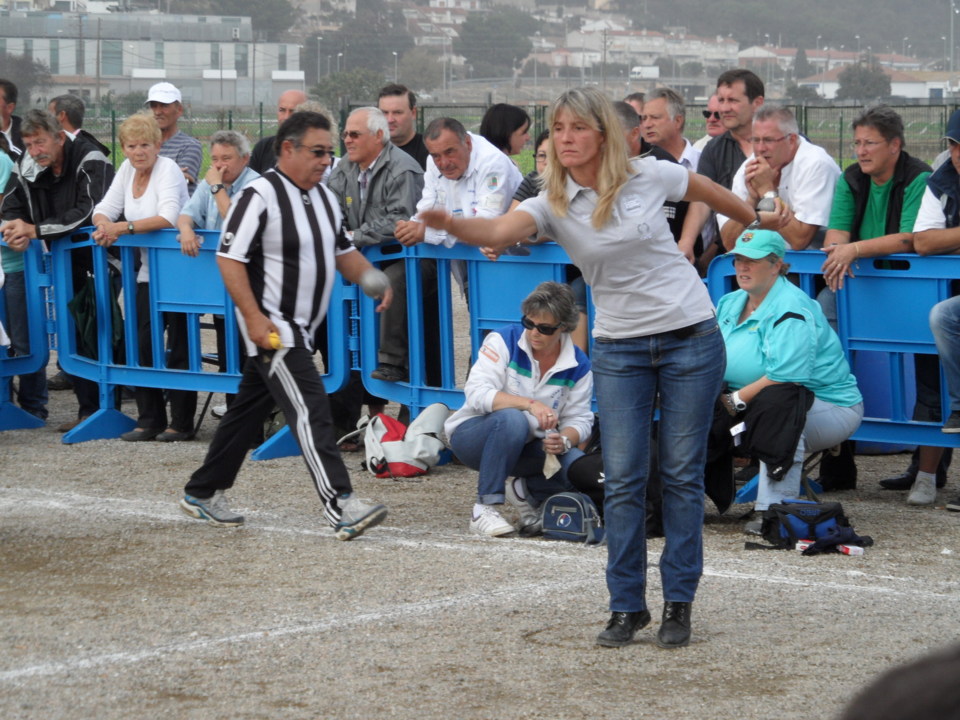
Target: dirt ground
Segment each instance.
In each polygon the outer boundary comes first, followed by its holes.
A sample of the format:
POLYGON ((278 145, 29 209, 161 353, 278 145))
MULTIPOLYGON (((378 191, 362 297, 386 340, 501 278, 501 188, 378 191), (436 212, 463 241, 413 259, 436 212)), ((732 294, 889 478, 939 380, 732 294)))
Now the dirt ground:
MULTIPOLYGON (((54 428, 76 412, 71 392, 52 393, 48 427, 0 434, 0 718, 417 718, 667 718, 671 720, 745 717, 782 720, 835 717, 854 693, 881 670, 957 640, 960 617, 960 514, 946 512, 942 504, 959 492, 953 479, 933 509, 908 507, 903 494, 879 490, 876 480, 901 471, 909 460, 904 455, 861 457, 859 489, 837 494, 858 532, 877 541, 862 558, 744 550, 738 505, 722 517, 709 507, 705 531, 706 568, 694 610, 694 642, 686 649, 665 652, 653 644, 661 606, 657 567, 648 575, 653 622, 632 645, 617 651, 596 647, 592 641, 607 619, 603 548, 519 538, 484 539, 466 533, 476 474, 454 464, 438 468, 420 482, 378 481, 360 469, 360 455, 346 456, 360 494, 386 503, 391 513, 384 524, 354 542, 340 543, 326 527, 300 458, 246 463, 230 501, 248 517, 244 529, 217 529, 182 515, 176 504, 184 482, 203 456, 217 421, 207 418, 198 441, 173 444, 100 441, 66 446, 54 428)), ((649 553, 655 565, 663 541, 652 540, 649 553)))

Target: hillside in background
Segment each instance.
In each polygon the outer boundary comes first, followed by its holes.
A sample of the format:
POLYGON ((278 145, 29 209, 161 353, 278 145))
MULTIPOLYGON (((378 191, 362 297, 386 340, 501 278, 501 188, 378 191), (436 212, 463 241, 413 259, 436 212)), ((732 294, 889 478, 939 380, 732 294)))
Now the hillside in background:
MULTIPOLYGON (((713 0, 705 4, 702 0, 622 0, 620 7, 634 22, 636 27, 660 30, 674 26, 685 26, 691 33, 708 37, 716 35, 732 36, 745 45, 769 43, 792 47, 802 46, 810 48, 825 45, 836 48, 856 49, 859 41, 862 50, 871 47, 874 52, 901 52, 908 48, 907 54, 938 58, 945 54, 943 36, 949 43, 950 25, 950 0, 917 0, 907 3, 902 0, 746 0, 713 0)), ((955 39, 960 42, 960 15, 955 15, 955 39)), ((953 0, 959 7, 960 0, 953 0)))

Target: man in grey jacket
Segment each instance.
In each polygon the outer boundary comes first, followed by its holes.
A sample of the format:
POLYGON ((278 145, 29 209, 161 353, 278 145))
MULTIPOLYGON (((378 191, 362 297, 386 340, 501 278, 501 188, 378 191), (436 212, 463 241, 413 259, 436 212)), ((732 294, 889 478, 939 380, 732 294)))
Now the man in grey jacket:
POLYGON ((348 118, 342 135, 347 154, 333 171, 327 185, 338 197, 349 235, 357 248, 394 240, 393 233, 397 220, 407 220, 414 213, 423 188, 423 171, 415 160, 390 142, 387 121, 381 111, 373 107, 364 107, 353 111, 348 118))
MULTIPOLYGON (((348 235, 357 248, 393 241, 396 222, 411 218, 421 195, 424 182, 422 169, 415 159, 391 142, 386 116, 376 107, 364 107, 355 110, 348 116, 342 136, 347 152, 330 176, 326 186, 338 197, 348 235)), ((365 393, 357 373, 344 390, 331 396, 335 423, 346 433, 353 429, 359 416, 361 403, 369 404, 371 416, 383 410, 385 401, 365 393)), ((342 443, 341 450, 354 450, 353 443, 342 443)))

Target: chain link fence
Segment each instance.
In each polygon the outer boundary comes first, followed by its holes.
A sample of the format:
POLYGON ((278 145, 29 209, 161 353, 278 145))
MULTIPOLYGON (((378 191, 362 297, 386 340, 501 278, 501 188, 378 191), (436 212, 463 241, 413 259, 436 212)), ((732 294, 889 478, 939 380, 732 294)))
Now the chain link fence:
MULTIPOLYGON (((851 122, 863 108, 859 106, 804 106, 792 106, 802 134, 812 142, 823 147, 843 168, 853 161, 851 122)), ((947 146, 942 139, 947 120, 958 105, 891 105, 902 116, 905 127, 906 147, 912 155, 929 162, 947 146)), ((183 131, 203 141, 205 146, 211 135, 221 129, 233 129, 243 133, 254 143, 263 137, 274 135, 278 129, 273 107, 261 107, 254 113, 230 109, 214 115, 195 115, 185 111, 180 124, 183 131)), ((418 104, 417 122, 420 133, 435 118, 446 116, 456 118, 471 132, 478 132, 480 122, 489 105, 479 104, 418 104)), ((85 128, 114 150, 113 161, 118 167, 123 158, 117 139, 117 128, 127 115, 112 111, 108 116, 87 117, 85 128)), ((702 115, 705 105, 687 105, 685 136, 694 141, 705 134, 705 120, 702 115)), ((531 137, 535 137, 546 125, 549 108, 544 103, 524 106, 532 120, 531 137)), ((340 112, 337 124, 342 129, 349 111, 365 103, 350 103, 340 112)))

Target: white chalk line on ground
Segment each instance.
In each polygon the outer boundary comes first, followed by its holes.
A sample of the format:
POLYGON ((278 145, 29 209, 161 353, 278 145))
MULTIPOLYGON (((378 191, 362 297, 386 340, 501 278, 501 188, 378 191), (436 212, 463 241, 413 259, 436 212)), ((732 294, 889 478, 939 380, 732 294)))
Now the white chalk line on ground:
MULTIPOLYGON (((420 531, 408 528, 380 526, 370 535, 364 536, 364 543, 385 544, 422 549, 425 545, 437 550, 447 550, 489 556, 494 553, 561 561, 566 564, 583 563, 602 571, 607 557, 602 547, 590 547, 532 539, 515 542, 505 539, 494 540, 464 533, 456 536, 456 541, 436 539, 445 535, 439 531, 420 531)), ((118 515, 175 523, 197 524, 176 509, 175 502, 136 499, 110 498, 70 492, 0 487, 0 513, 27 506, 48 510, 60 510, 80 515, 94 513, 114 517, 118 515)), ((718 568, 717 557, 712 557, 710 565, 705 565, 703 575, 709 577, 782 585, 801 586, 873 594, 960 600, 960 582, 942 580, 937 584, 943 587, 942 591, 929 590, 930 580, 904 576, 870 574, 850 569, 817 568, 817 572, 827 575, 841 575, 845 578, 855 577, 874 584, 862 585, 840 581, 826 581, 718 568), (876 584, 883 581, 904 585, 903 590, 876 584)), ((247 524, 242 528, 210 528, 211 533, 260 532, 315 537, 333 541, 333 532, 318 520, 319 529, 282 525, 247 524)), ((659 561, 659 553, 650 552, 648 565, 655 568, 659 561)), ((250 517, 279 517, 266 513, 250 512, 238 507, 250 517)))
MULTIPOLYGON (((359 614, 343 614, 312 623, 263 628, 230 635, 171 644, 145 650, 86 655, 59 661, 32 665, 0 672, 0 682, 14 683, 31 678, 58 675, 110 665, 129 665, 178 653, 200 652, 219 646, 272 640, 289 636, 305 636, 370 622, 420 616, 439 610, 472 607, 506 601, 511 603, 561 591, 569 593, 571 586, 590 586, 600 582, 605 555, 598 549, 561 546, 546 541, 492 542, 464 535, 461 542, 435 541, 425 533, 410 539, 411 531, 382 527, 362 541, 422 549, 425 545, 433 549, 475 552, 489 555, 491 551, 589 564, 596 573, 578 580, 568 578, 536 584, 488 589, 481 593, 471 592, 430 601, 411 603, 359 614), (575 550, 573 554, 554 550, 575 550)), ((121 515, 167 522, 192 522, 171 509, 172 503, 111 498, 109 508, 104 507, 104 498, 76 493, 0 488, 0 514, 11 518, 25 508, 81 514, 121 515)), ((745 582, 808 587, 824 590, 941 601, 960 599, 956 592, 935 592, 920 589, 926 582, 911 578, 882 577, 908 585, 907 589, 819 580, 808 580, 775 575, 705 568, 704 576, 745 582)), ((290 527, 255 526, 241 530, 332 538, 329 531, 290 527)), ((856 575, 872 581, 880 577, 842 571, 845 576, 856 575)), ((211 533, 236 532, 212 529, 211 533)))
POLYGON ((146 650, 83 656, 57 662, 46 663, 0 672, 0 682, 15 682, 23 679, 63 674, 110 665, 128 665, 180 653, 198 652, 225 645, 278 639, 289 636, 304 636, 359 625, 425 615, 441 610, 467 606, 472 608, 496 602, 508 601, 513 604, 519 598, 541 597, 549 592, 568 591, 575 587, 595 584, 595 578, 585 578, 579 581, 562 580, 507 588, 485 589, 482 593, 474 592, 428 601, 409 603, 378 611, 337 615, 317 622, 257 629, 237 634, 170 644, 146 650))

